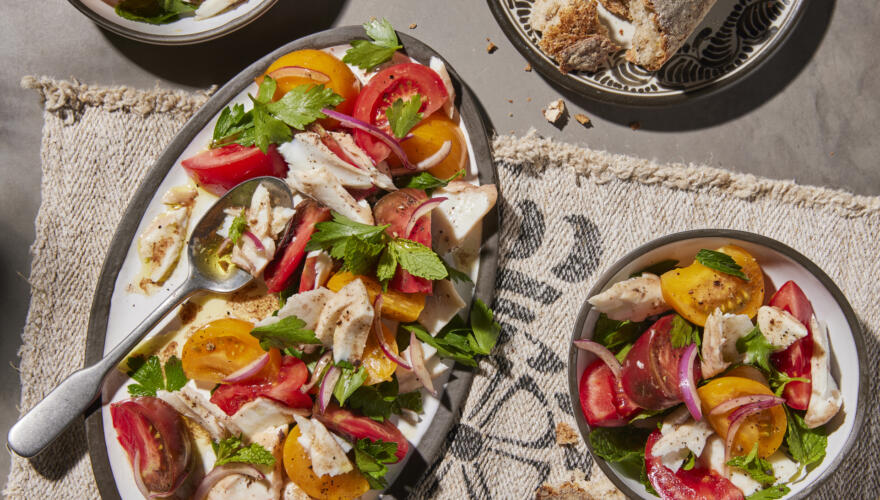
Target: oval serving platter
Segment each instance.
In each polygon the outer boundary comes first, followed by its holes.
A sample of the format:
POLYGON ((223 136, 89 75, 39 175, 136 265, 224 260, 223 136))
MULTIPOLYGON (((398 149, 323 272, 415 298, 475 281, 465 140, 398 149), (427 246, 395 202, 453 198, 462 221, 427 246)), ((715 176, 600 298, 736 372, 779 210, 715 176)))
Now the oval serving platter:
POLYGON ((102 0, 68 0, 72 5, 98 25, 121 36, 137 41, 159 45, 185 45, 203 42, 215 39, 240 29, 263 15, 275 4, 278 0, 246 0, 231 7, 218 15, 202 20, 195 20, 191 15, 166 24, 157 25, 126 19, 116 14, 115 9, 102 0))
MULTIPOLYGON (((625 60, 623 51, 617 52, 610 67, 593 73, 581 72, 560 73, 555 60, 543 53, 538 44, 541 35, 531 27, 529 19, 534 0, 487 0, 491 11, 507 37, 536 70, 552 82, 574 92, 597 100, 633 106, 668 105, 691 97, 710 94, 736 82, 765 62, 784 42, 797 24, 805 8, 805 0, 718 0, 684 45, 659 71, 651 72, 625 60)), ((618 43, 628 48, 624 41, 632 36, 633 28, 630 22, 617 18, 599 3, 600 18, 618 43)))
MULTIPOLYGON (((161 155, 133 197, 113 238, 101 272, 91 310, 86 349, 86 365, 96 362, 158 304, 165 294, 184 279, 186 263, 179 266, 160 291, 149 297, 127 293, 126 288, 139 267, 135 239, 160 209, 162 194, 169 188, 189 180, 178 162, 202 149, 210 136, 216 118, 223 108, 232 102, 246 102, 248 93, 256 93, 255 79, 278 57, 293 50, 312 48, 325 49, 341 57, 343 47, 352 40, 366 38, 362 26, 348 26, 324 31, 286 44, 254 63, 226 84, 191 118, 161 155)), ((455 365, 436 380, 444 389, 439 399, 427 398, 422 420, 407 437, 414 446, 404 463, 396 465, 389 473, 389 486, 384 495, 401 498, 435 458, 450 427, 458 417, 471 385, 473 374, 469 368, 455 365)), ((112 429, 107 403, 120 396, 125 376, 120 372, 109 376, 103 387, 101 403, 85 420, 92 466, 101 496, 106 499, 130 498, 129 491, 137 492, 128 463, 112 429)), ((496 177, 487 128, 474 96, 451 66, 446 65, 455 87, 462 128, 468 143, 469 163, 468 179, 484 184, 494 183, 496 177)), ((473 295, 490 304, 493 297, 497 262, 498 216, 496 207, 483 220, 480 252, 473 295)), ((427 45, 406 34, 398 34, 407 55, 419 62, 427 62, 431 56, 442 57, 427 45)), ((177 314, 171 314, 153 332, 160 331, 176 319, 177 314)), ((192 218, 196 221, 207 207, 197 204, 192 218)))
MULTIPOLYGON (((865 424, 867 399, 870 387, 864 335, 855 314, 842 292, 825 272, 801 253, 778 241, 755 233, 722 229, 700 229, 671 234, 646 243, 620 259, 601 275, 589 293, 590 298, 648 265, 670 258, 688 263, 700 248, 715 248, 730 243, 743 247, 758 260, 764 273, 766 295, 771 295, 782 283, 794 279, 810 299, 818 318, 827 323, 831 340, 831 371, 840 388, 844 400, 843 409, 829 423, 827 456, 802 479, 790 484, 791 491, 786 500, 811 498, 817 488, 847 459, 865 424)), ((617 467, 596 456, 589 438, 590 430, 579 404, 579 379, 592 355, 571 345, 569 353, 569 391, 578 428, 595 461, 610 480, 630 498, 655 499, 638 480, 625 476, 617 467)), ((585 300, 575 323, 572 339, 591 338, 599 313, 585 300)))

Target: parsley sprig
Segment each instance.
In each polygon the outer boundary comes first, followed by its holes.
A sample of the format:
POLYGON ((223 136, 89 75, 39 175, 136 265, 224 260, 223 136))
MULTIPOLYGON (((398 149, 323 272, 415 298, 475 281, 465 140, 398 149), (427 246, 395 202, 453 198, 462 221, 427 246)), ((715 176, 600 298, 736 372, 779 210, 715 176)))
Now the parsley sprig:
POLYGON ((253 443, 249 446, 245 446, 242 441, 241 436, 232 436, 219 441, 212 441, 211 445, 215 455, 215 467, 234 462, 237 463, 246 463, 258 465, 274 466, 275 462, 275 458, 271 452, 261 445, 257 443, 253 443))
POLYGON ((420 94, 413 94, 409 100, 404 101, 401 97, 394 101, 391 106, 386 108, 385 113, 389 123, 390 128, 395 137, 401 139, 406 136, 411 129, 422 120, 423 114, 419 112, 422 105, 422 99, 420 94))
POLYGON ((355 40, 351 42, 352 48, 348 49, 343 58, 343 62, 354 65, 364 70, 369 71, 375 67, 391 59, 395 51, 403 48, 392 25, 384 18, 380 20, 374 18, 363 25, 366 33, 373 41, 355 40))
POLYGON ((157 391, 164 390, 171 392, 176 391, 183 387, 188 381, 183 369, 181 360, 175 356, 171 356, 164 365, 164 369, 158 357, 154 355, 147 358, 141 355, 129 357, 127 364, 129 370, 127 374, 138 383, 128 385, 127 390, 131 396, 156 396, 157 391))

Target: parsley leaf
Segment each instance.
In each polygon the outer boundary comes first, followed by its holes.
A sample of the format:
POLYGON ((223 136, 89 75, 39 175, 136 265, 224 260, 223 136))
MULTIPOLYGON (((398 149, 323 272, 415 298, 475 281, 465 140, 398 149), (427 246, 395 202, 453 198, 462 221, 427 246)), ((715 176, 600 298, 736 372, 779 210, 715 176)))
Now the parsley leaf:
POLYGON ((628 321, 619 321, 608 318, 606 314, 602 313, 599 317, 594 328, 593 340, 603 345, 613 351, 622 346, 634 341, 640 336, 644 329, 645 325, 641 322, 635 323, 628 321))
POLYGON ((768 342, 757 325, 750 333, 737 340, 736 344, 737 350, 741 353, 745 353, 744 363, 754 364, 768 373, 774 372, 769 361, 770 354, 774 352, 775 347, 768 342))
POLYGON ((428 172, 423 172, 406 178, 406 182, 400 187, 405 187, 423 190, 430 195, 433 190, 439 188, 447 186, 451 182, 465 175, 465 170, 462 169, 446 179, 440 179, 436 177, 428 172))
POLYGON ((244 209, 242 209, 241 213, 234 218, 233 219, 228 232, 229 239, 235 244, 238 244, 242 236, 247 229, 247 222, 244 209))
MULTIPOLYGON (((272 116, 264 103, 252 98, 254 106, 252 110, 254 130, 254 143, 263 153, 267 152, 270 144, 276 144, 289 141, 292 137, 292 133, 289 127, 282 121, 272 116)), ((268 76, 265 80, 271 80, 268 76)))
POLYGON ((129 384, 127 390, 131 396, 156 396, 157 391, 164 390, 171 392, 178 390, 189 381, 183 371, 180 359, 172 355, 166 362, 164 371, 158 356, 153 355, 147 358, 141 355, 130 357, 127 362, 129 370, 127 374, 139 384, 129 384))
POLYGON ((800 414, 785 407, 788 422, 785 440, 789 453, 794 460, 800 463, 804 466, 808 466, 814 463, 820 463, 825 456, 827 444, 827 437, 821 427, 813 429, 808 429, 805 424, 803 418, 800 414))
MULTIPOLYGON (((340 104, 344 99, 330 88, 319 85, 310 86, 308 83, 293 88, 277 101, 268 103, 266 107, 270 113, 291 127, 302 130, 309 124, 326 116, 321 110, 325 108, 332 108, 340 104)), ((266 76, 266 80, 272 79, 266 76)))
POLYGON ((348 270, 356 274, 364 274, 374 263, 386 245, 387 237, 385 230, 389 225, 376 226, 358 223, 347 218, 333 211, 331 221, 321 222, 315 225, 315 231, 306 246, 306 251, 325 250, 329 252, 332 258, 343 260, 343 269, 348 270))
POLYGON ((384 110, 389 123, 390 128, 395 137, 401 139, 406 136, 411 129, 422 120, 423 114, 419 112, 422 104, 422 99, 420 94, 416 93, 406 102, 400 97, 384 110))
POLYGON ((677 267, 680 262, 678 260, 670 259, 668 260, 664 260, 651 265, 637 272, 630 275, 630 278, 641 276, 646 273, 653 274, 659 276, 677 267))
POLYGON ((695 257, 695 260, 706 267, 740 278, 746 281, 750 280, 747 275, 741 271, 742 267, 734 261, 734 259, 728 255, 721 252, 704 249, 700 249, 695 257))
POLYGON ((390 418, 391 414, 401 414, 403 409, 408 409, 420 413, 422 409, 422 399, 421 392, 417 390, 407 393, 399 394, 398 378, 394 377, 389 381, 370 386, 361 386, 348 398, 350 408, 358 410, 364 415, 374 420, 382 422, 390 418))
POLYGON ((671 343, 674 348, 680 348, 695 344, 699 346, 701 342, 698 329, 693 326, 686 320, 679 315, 675 315, 673 319, 670 331, 670 337, 671 343))
POLYGON ((384 478, 388 471, 386 464, 394 463, 398 461, 396 454, 398 445, 394 442, 384 442, 381 440, 371 440, 367 438, 363 438, 356 441, 354 445, 355 457, 355 464, 358 469, 365 477, 369 483, 372 489, 383 489, 387 487, 387 482, 384 478))
POLYGON ((126 19, 153 24, 164 24, 178 19, 180 14, 195 12, 196 6, 187 3, 180 0, 124 0, 115 6, 115 10, 116 14, 126 19))
POLYGON ((366 371, 363 365, 356 369, 352 364, 345 361, 341 361, 335 364, 342 371, 334 389, 333 393, 340 405, 343 406, 346 401, 357 389, 363 385, 367 377, 366 371))
POLYGON ((398 238, 391 241, 388 247, 388 251, 392 252, 401 267, 414 276, 432 280, 438 280, 446 278, 448 275, 445 264, 435 252, 429 247, 417 242, 406 239, 398 238))
POLYGON ((783 498, 790 492, 790 488, 786 485, 781 484, 757 491, 745 498, 748 500, 775 500, 783 498))
POLYGON ((352 48, 347 51, 343 58, 343 62, 357 66, 362 69, 368 71, 381 64, 391 59, 395 51, 403 48, 391 24, 385 19, 373 19, 363 25, 366 33, 373 41, 357 40, 351 41, 352 48))
POLYGON ((629 427, 615 428, 606 428, 601 427, 592 429, 589 435, 589 440, 595 454, 607 461, 618 463, 629 477, 639 477, 645 464, 644 453, 644 445, 650 430, 637 429, 629 427))
POLYGON ((175 356, 171 356, 166 362, 164 366, 165 381, 165 390, 171 392, 179 390, 188 382, 188 379, 184 372, 181 360, 175 356))
POLYGON ((760 483, 765 488, 772 485, 776 482, 772 465, 766 460, 758 457, 758 443, 756 442, 748 455, 744 456, 738 456, 731 459, 726 463, 728 465, 739 468, 746 472, 752 479, 760 483))
POLYGON ((260 341, 260 346, 267 351, 272 348, 277 348, 283 351, 288 348, 297 348, 303 344, 321 344, 321 341, 315 336, 314 331, 304 328, 306 322, 294 315, 280 319, 278 322, 267 325, 256 327, 249 333, 260 341))
POLYGON ((211 444, 216 458, 215 463, 215 467, 233 462, 240 463, 247 463, 259 465, 274 466, 275 462, 275 457, 268 450, 258 443, 253 443, 249 446, 244 446, 240 437, 233 436, 217 442, 213 441, 211 444))

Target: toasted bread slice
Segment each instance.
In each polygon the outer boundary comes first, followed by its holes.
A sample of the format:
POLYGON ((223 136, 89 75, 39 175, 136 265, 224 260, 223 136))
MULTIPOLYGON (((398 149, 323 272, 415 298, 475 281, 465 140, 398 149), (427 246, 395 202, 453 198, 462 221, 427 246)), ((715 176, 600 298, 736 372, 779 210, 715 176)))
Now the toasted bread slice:
POLYGON ((632 20, 629 10, 629 6, 630 0, 599 0, 602 4, 609 12, 622 19, 628 20, 632 20))
POLYGON ((668 59, 674 55, 700 23, 714 4, 716 0, 631 0, 629 11, 636 29, 632 41, 632 48, 627 51, 626 59, 651 71, 659 70, 668 59))
POLYGON ((608 38, 608 30, 599 20, 596 0, 574 0, 558 10, 555 22, 547 26, 539 43, 542 50, 555 59, 563 73, 575 70, 588 71, 596 71, 607 64, 611 56, 621 48, 608 38))

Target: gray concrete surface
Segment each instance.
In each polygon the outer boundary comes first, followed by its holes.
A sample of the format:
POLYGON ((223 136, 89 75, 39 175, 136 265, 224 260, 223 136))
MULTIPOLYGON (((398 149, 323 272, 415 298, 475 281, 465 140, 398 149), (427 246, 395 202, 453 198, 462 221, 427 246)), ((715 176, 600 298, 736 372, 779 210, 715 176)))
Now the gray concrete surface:
MULTIPOLYGON (((829 0, 809 0, 806 15, 788 43, 770 61, 740 84, 712 97, 664 109, 622 108, 583 99, 550 86, 539 74, 523 72, 526 61, 505 38, 483 0, 360 0, 280 1, 264 18, 225 39, 189 47, 155 47, 135 43, 101 30, 63 0, 4 0, 0 9, 0 242, 0 317, 4 326, 0 342, 0 431, 4 435, 17 416, 18 377, 14 367, 28 303, 29 246, 33 240, 33 222, 39 204, 41 107, 35 95, 18 87, 21 76, 30 74, 79 79, 84 82, 149 87, 156 85, 192 89, 221 84, 259 56, 288 41, 328 27, 360 23, 371 16, 381 16, 442 52, 477 94, 497 131, 523 133, 533 126, 543 135, 596 148, 670 161, 695 162, 777 178, 792 178, 804 183, 837 187, 868 195, 880 195, 880 173, 875 125, 880 114, 879 5, 829 0), (562 95, 573 113, 585 112, 595 125, 587 130, 572 119, 561 130, 543 121, 540 108, 562 95), (492 54, 486 54, 487 37, 500 48, 492 54), (642 127, 634 132, 627 124, 638 120, 642 127)), ((10 457, 0 452, 0 481, 5 482, 10 457)))

